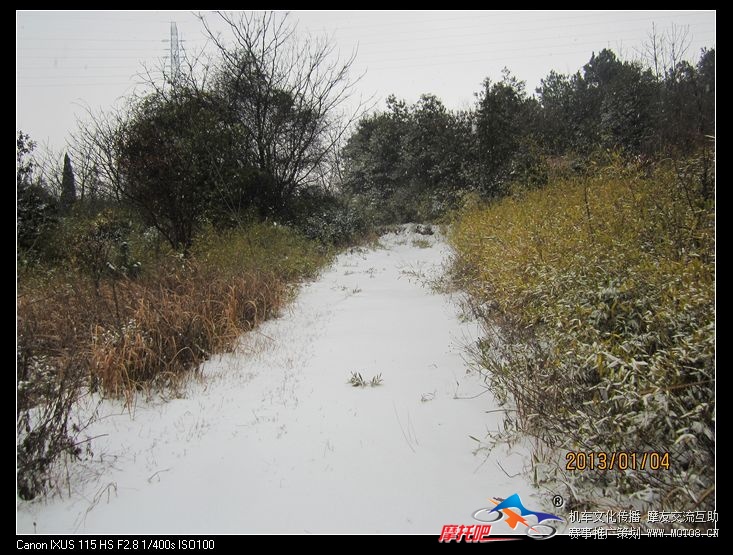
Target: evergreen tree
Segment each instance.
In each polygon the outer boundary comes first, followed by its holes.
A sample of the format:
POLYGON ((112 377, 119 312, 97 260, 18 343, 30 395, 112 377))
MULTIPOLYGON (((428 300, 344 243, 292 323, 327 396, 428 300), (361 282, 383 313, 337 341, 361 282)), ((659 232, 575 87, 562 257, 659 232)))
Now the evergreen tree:
POLYGON ((63 213, 68 213, 76 200, 76 192, 75 179, 69 155, 66 152, 64 159, 64 163, 62 181, 62 186, 60 202, 60 206, 63 213))

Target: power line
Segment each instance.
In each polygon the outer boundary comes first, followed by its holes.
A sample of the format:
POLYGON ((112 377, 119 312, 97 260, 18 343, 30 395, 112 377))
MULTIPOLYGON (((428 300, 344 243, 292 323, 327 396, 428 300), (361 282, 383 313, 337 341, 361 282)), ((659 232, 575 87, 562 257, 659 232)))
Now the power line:
MULTIPOLYGON (((114 38, 84 38, 70 37, 66 38, 60 37, 55 37, 51 38, 47 37, 20 37, 20 40, 51 41, 85 42, 149 42, 158 43, 162 41, 159 39, 128 39, 122 38, 118 39, 114 38)), ((189 42, 204 41, 207 39, 187 39, 189 42)))
POLYGON ((162 53, 152 53, 152 51, 150 56, 133 56, 135 55, 127 56, 86 56, 74 55, 70 56, 58 55, 49 55, 45 56, 41 55, 20 56, 21 59, 68 59, 72 60, 85 59, 129 59, 133 60, 136 59, 140 60, 152 57, 161 57, 162 53))
MULTIPOLYGON (((371 66, 365 63, 369 71, 374 71, 397 70, 447 65, 455 65, 478 64, 494 62, 510 62, 515 60, 532 59, 537 59, 538 54, 529 54, 525 55, 503 55, 496 57, 481 57, 469 59, 463 59, 462 56, 455 56, 450 59, 440 60, 435 60, 433 57, 429 62, 420 64, 411 63, 408 65, 403 64, 394 66, 386 65, 382 65, 378 62, 376 66, 371 66)), ((575 54, 589 54, 588 48, 579 50, 567 51, 559 51, 543 56, 549 60, 555 56, 565 56, 575 54)), ((396 62, 406 62, 414 60, 424 60, 424 57, 393 60, 396 62)), ((392 61, 386 61, 387 64, 392 61)))
MULTIPOLYGON (((337 29, 351 30, 360 29, 382 29, 386 26, 396 25, 402 27, 406 25, 422 25, 457 21, 470 22, 474 25, 479 24, 484 24, 482 20, 486 18, 497 19, 497 16, 512 15, 521 16, 522 20, 529 16, 561 16, 563 21, 584 20, 595 17, 602 18, 604 23, 608 20, 608 16, 637 13, 635 10, 628 11, 599 11, 582 13, 576 10, 570 10, 570 12, 578 12, 577 16, 550 11, 529 12, 524 10, 514 11, 469 11, 461 17, 449 18, 441 17, 440 12, 434 12, 438 17, 431 19, 418 20, 412 19, 400 19, 396 21, 381 21, 377 24, 365 23, 338 25, 337 29)), ((711 10, 700 10, 698 11, 681 11, 673 13, 648 13, 645 18, 639 18, 631 20, 612 20, 613 23, 621 23, 631 21, 646 21, 663 18, 675 18, 699 15, 715 15, 711 10)), ((563 27, 576 26, 577 22, 560 25, 563 27)), ((395 12, 384 12, 387 16, 395 17, 395 12)), ((400 15, 412 15, 408 12, 396 12, 400 15)), ((541 28, 547 28, 543 24, 541 28)), ((374 12, 365 12, 371 14, 374 12)))
POLYGON ((82 48, 66 47, 56 47, 52 46, 44 47, 32 47, 18 46, 15 51, 52 51, 56 52, 60 51, 65 53, 71 51, 71 52, 78 51, 84 52, 95 51, 111 51, 134 52, 150 52, 152 48, 129 48, 123 47, 113 48, 91 47, 82 48))
MULTIPOLYGON (((489 28, 484 27, 478 34, 483 35, 493 35, 499 32, 505 32, 513 37, 522 32, 533 33, 552 29, 585 28, 598 24, 597 23, 588 23, 583 25, 575 24, 569 24, 528 26, 506 24, 496 25, 489 28)), ((472 25, 465 27, 446 27, 442 29, 436 29, 432 28, 424 29, 427 38, 438 37, 440 31, 455 32, 463 30, 475 30, 478 26, 472 25)), ((630 23, 642 23, 649 24, 655 20, 647 18, 642 19, 636 18, 635 19, 617 20, 611 22, 615 24, 630 23)), ((381 30, 375 34, 369 34, 359 33, 359 37, 371 38, 373 36, 377 41, 384 36, 393 36, 393 33, 383 32, 381 30)), ((693 26, 708 25, 707 23, 698 21, 685 24, 684 26, 693 26)), ((410 29, 410 36, 404 38, 407 40, 414 38, 413 31, 423 31, 423 29, 410 29)), ((450 35, 463 37, 467 36, 465 32, 458 35, 450 35)), ((336 32, 340 31, 342 28, 336 26, 336 32)))
MULTIPOLYGON (((366 41, 358 40, 359 46, 365 46, 391 44, 420 41, 430 41, 432 42, 444 39, 453 39, 458 38, 463 39, 471 37, 490 37, 496 34, 488 30, 475 33, 443 34, 426 31, 427 35, 421 36, 411 35, 398 38, 391 38, 384 40, 374 40, 366 41)), ((515 30, 514 34, 503 40, 497 40, 491 42, 494 44, 515 43, 517 40, 516 33, 521 32, 531 32, 531 29, 515 30)), ((537 38, 530 38, 526 40, 543 40, 555 37, 539 37, 537 38)), ((577 36, 598 35, 598 31, 594 32, 581 34, 577 36)), ((644 28, 642 29, 635 29, 626 31, 644 31, 648 29, 644 28)), ((571 38, 577 35, 573 35, 565 34, 566 37, 571 38)), ((705 25, 703 22, 694 26, 705 25)), ((552 27, 546 27, 541 30, 549 29, 552 27)))
POLYGON ((61 79, 100 79, 119 78, 123 79, 133 77, 130 75, 115 74, 111 75, 107 74, 108 75, 65 75, 49 76, 39 75, 33 76, 23 75, 17 76, 22 80, 46 80, 57 81, 61 79))
MULTIPOLYGON (((508 52, 528 52, 527 57, 535 57, 542 54, 556 54, 579 53, 587 52, 589 49, 575 50, 568 52, 563 49, 569 48, 576 49, 582 46, 596 46, 600 47, 600 42, 610 42, 601 40, 577 43, 550 45, 539 45, 531 47, 507 48, 499 49, 502 56, 508 52)), ((443 58, 447 57, 456 58, 460 58, 464 56, 471 56, 485 54, 494 54, 489 47, 479 50, 441 53, 435 54, 431 54, 431 61, 435 61, 436 58, 443 58)), ((392 58, 388 60, 380 60, 379 63, 387 63, 426 60, 424 55, 418 56, 399 58, 392 58)), ((366 63, 362 58, 361 63, 366 63)))
MULTIPOLYGON (((126 39, 122 38, 118 39, 112 38, 101 38, 97 39, 79 38, 75 38, 71 37, 67 38, 58 37, 50 38, 37 38, 19 37, 20 41, 58 42, 100 42, 104 43, 109 42, 116 42, 155 43, 168 42, 160 39, 126 39)), ((186 39, 186 42, 205 42, 209 39, 203 38, 196 38, 192 39, 186 39)), ((56 46, 50 45, 47 47, 40 47, 43 48, 53 48, 56 46)), ((90 44, 89 48, 97 48, 90 44)))
MULTIPOLYGON (((410 42, 430 40, 432 42, 437 42, 442 39, 455 38, 480 37, 485 37, 490 36, 484 33, 468 35, 467 34, 455 35, 434 35, 423 37, 414 37, 376 42, 365 42, 359 41, 359 46, 382 45, 388 48, 393 44, 399 42, 410 42)), ((523 45, 529 42, 538 42, 556 39, 562 39, 569 41, 578 38, 582 38, 592 36, 598 37, 600 33, 596 32, 580 33, 570 35, 566 34, 556 34, 548 36, 534 36, 527 38, 522 38, 521 42, 523 45)), ((643 28, 627 29, 620 33, 614 33, 614 38, 621 38, 636 39, 641 38, 639 32, 647 30, 643 28)), ((496 46, 504 44, 515 44, 518 42, 516 37, 511 37, 504 40, 499 40, 481 41, 481 46, 496 46)), ((704 30, 701 34, 706 34, 704 30)))
POLYGON ((106 86, 132 86, 143 85, 146 83, 131 83, 127 82, 85 83, 67 83, 61 84, 57 83, 41 84, 20 84, 20 88, 63 87, 83 87, 106 86))
MULTIPOLYGON (((119 65, 115 66, 111 65, 97 65, 69 66, 50 67, 46 65, 37 65, 33 66, 23 65, 23 71, 41 70, 46 71, 76 70, 103 69, 129 69, 133 64, 129 64, 127 65, 119 65)), ((16 70, 16 74, 20 73, 20 70, 16 70)))
MULTIPOLYGON (((78 54, 68 54, 67 50, 87 52, 103 50, 116 51, 130 51, 130 49, 108 49, 90 48, 88 49, 67 49, 60 53, 56 52, 52 55, 20 55, 20 60, 37 59, 68 59, 72 60, 81 59, 139 59, 142 57, 134 54, 128 56, 85 56, 78 54)), ((598 41, 579 43, 575 42, 571 43, 566 42, 553 44, 548 44, 546 39, 562 37, 540 37, 528 40, 535 41, 542 40, 547 42, 533 48, 540 48, 544 50, 560 47, 568 44, 573 46, 594 44, 598 41)), ((492 41, 484 43, 478 43, 462 44, 463 47, 487 48, 498 47, 504 44, 514 44, 517 40, 508 40, 506 41, 492 41)), ((135 51, 148 52, 149 56, 161 56, 167 50, 134 49, 135 51)), ((372 54, 383 52, 379 50, 370 50, 359 55, 360 61, 372 54)), ((633 36, 620 35, 615 37, 616 41, 628 40, 632 41, 637 37, 633 36)), ((424 48, 418 47, 416 48, 401 48, 400 52, 421 52, 424 48)), ((579 37, 594 36, 593 32, 573 36, 579 37)), ((693 42, 709 42, 709 39, 693 39, 693 42)), ((32 48, 19 48, 20 53, 26 50, 37 50, 32 48)), ((372 43, 388 46, 400 41, 392 41, 389 45, 382 43, 372 43)), ((433 41, 446 37, 431 37, 433 41)), ((419 38, 406 39, 413 42, 419 38)), ((389 52, 394 51, 394 47, 390 47, 389 52)), ((527 50, 526 45, 520 49, 527 50)), ((632 29, 626 32, 633 32, 632 29)))
MULTIPOLYGON (((153 12, 136 12, 132 11, 122 12, 103 12, 95 13, 82 11, 73 13, 73 15, 68 12, 56 12, 63 14, 64 18, 58 22, 65 23, 73 21, 103 21, 126 22, 133 22, 139 24, 142 22, 159 23, 169 23, 169 19, 153 19, 146 16, 144 19, 136 18, 119 17, 115 14, 122 13, 138 13, 143 16, 153 12), (77 13, 83 14, 80 17, 77 13)), ((23 17, 34 16, 44 16, 48 17, 50 15, 49 11, 38 11, 36 12, 19 12, 19 16, 23 17)))

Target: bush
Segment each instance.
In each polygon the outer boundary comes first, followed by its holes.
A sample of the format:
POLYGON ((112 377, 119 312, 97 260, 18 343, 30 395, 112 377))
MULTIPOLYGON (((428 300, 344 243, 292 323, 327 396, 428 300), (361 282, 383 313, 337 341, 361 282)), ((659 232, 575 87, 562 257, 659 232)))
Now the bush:
POLYGON ((44 244, 49 238, 58 224, 57 217, 58 208, 57 203, 48 192, 38 185, 31 185, 20 183, 17 189, 17 237, 19 260, 22 263, 34 261, 41 256, 44 244))
POLYGON ((326 210, 312 214, 306 219, 302 226, 303 233, 308 238, 320 241, 324 245, 344 246, 353 242, 357 238, 365 234, 368 229, 368 225, 364 218, 357 212, 346 207, 338 207, 330 210, 326 210))
POLYGON ((67 239, 67 244, 71 245, 71 261, 74 266, 89 274, 97 287, 104 276, 114 276, 118 275, 135 276, 139 272, 140 263, 131 259, 129 239, 132 231, 132 222, 118 217, 110 212, 104 212, 90 219, 74 219, 67 221, 67 232, 72 236, 67 239))
POLYGON ((377 196, 369 193, 356 195, 351 200, 352 212, 359 214, 359 219, 364 222, 363 227, 367 229, 392 225, 418 222, 429 223, 439 223, 444 222, 451 212, 461 205, 462 198, 470 193, 458 190, 440 190, 432 191, 419 189, 413 190, 403 188, 396 191, 388 197, 377 196))
POLYGON ((272 223, 258 223, 246 227, 234 228, 218 233, 212 228, 207 228, 197 237, 191 249, 191 258, 221 276, 235 276, 250 272, 271 274, 281 281, 294 281, 315 277, 318 271, 330 258, 329 250, 290 227, 272 223))
POLYGON ((76 439, 85 423, 74 419, 74 408, 77 401, 84 393, 89 383, 89 331, 100 306, 86 277, 80 278, 80 274, 48 271, 39 266, 27 267, 19 283, 17 305, 17 363, 16 367, 17 387, 16 410, 17 444, 17 479, 18 493, 22 499, 31 499, 44 492, 52 479, 52 471, 57 461, 66 457, 77 458, 82 452, 76 439), (37 275, 27 275, 31 271, 37 275))
POLYGON ((355 205, 349 203, 346 199, 318 189, 304 190, 291 203, 289 210, 290 215, 286 219, 291 227, 301 232, 306 238, 314 240, 325 246, 345 246, 353 243, 370 231, 371 223, 364 213, 355 205))
POLYGON ((598 498, 613 499, 617 504, 639 503, 653 509, 714 508, 715 429, 714 208, 697 182, 705 177, 680 173, 679 168, 703 167, 694 163, 660 165, 651 172, 615 157, 610 165, 599 169, 595 177, 570 177, 485 208, 469 208, 461 214, 450 235, 456 251, 454 276, 471 297, 470 306, 484 323, 485 336, 475 350, 500 398, 514 405, 510 423, 515 430, 534 437, 541 463, 535 466, 535 477, 566 483, 571 507, 598 508, 598 498), (669 452, 669 470, 564 472, 566 451, 600 452, 669 452))
POLYGON ((45 355, 36 356, 30 349, 26 336, 20 335, 17 354, 18 382, 16 412, 17 452, 17 481, 18 495, 23 499, 31 499, 44 492, 51 479, 51 471, 55 462, 65 456, 76 458, 81 455, 82 450, 76 440, 80 427, 76 422, 72 422, 72 410, 78 399, 80 382, 73 360, 63 359, 64 366, 60 368, 51 365, 45 355))

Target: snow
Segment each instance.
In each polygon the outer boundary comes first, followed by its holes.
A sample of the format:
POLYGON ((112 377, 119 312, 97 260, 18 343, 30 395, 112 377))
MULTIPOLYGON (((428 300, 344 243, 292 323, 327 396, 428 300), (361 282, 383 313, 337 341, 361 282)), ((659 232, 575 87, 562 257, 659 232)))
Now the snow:
POLYGON ((538 497, 520 473, 528 457, 522 448, 499 446, 488 455, 471 436, 482 439, 502 424, 496 403, 480 375, 464 361, 464 347, 478 336, 478 325, 461 317, 456 298, 433 291, 425 282, 440 273, 450 251, 439 235, 421 236, 406 230, 383 236, 380 249, 345 252, 317 281, 304 285, 295 301, 280 317, 243 336, 236 352, 215 357, 203 366, 200 379, 191 381, 182 397, 166 401, 138 399, 131 411, 122 409, 119 402, 104 401, 99 410, 102 417, 87 432, 89 436, 106 434, 91 441, 95 459, 74 465, 64 495, 31 502, 17 501, 17 532, 74 533, 425 533, 437 536, 445 524, 474 524, 472 513, 489 505, 488 498, 519 493, 527 507, 548 509, 546 495, 538 497), (381 386, 354 387, 347 381, 357 371, 367 381, 381 374, 381 386))

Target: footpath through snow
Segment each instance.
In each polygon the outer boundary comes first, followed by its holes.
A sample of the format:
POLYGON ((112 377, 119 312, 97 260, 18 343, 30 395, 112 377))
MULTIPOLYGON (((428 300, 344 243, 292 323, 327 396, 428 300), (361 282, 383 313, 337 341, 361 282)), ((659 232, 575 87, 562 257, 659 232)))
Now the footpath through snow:
POLYGON ((138 401, 131 413, 105 402, 89 436, 108 434, 92 441, 94 460, 74 466, 64 497, 17 504, 17 532, 57 533, 62 532, 109 533, 390 532, 439 534, 445 524, 474 524, 472 513, 491 504, 486 499, 519 493, 528 507, 539 505, 521 474, 525 453, 496 448, 489 457, 470 436, 482 439, 501 424, 496 404, 480 376, 463 361, 463 347, 477 337, 476 322, 463 322, 453 299, 429 290, 424 278, 439 274, 450 250, 438 236, 422 236, 407 231, 383 236, 379 250, 356 250, 340 256, 318 281, 305 285, 294 303, 282 315, 243 337, 237 352, 213 358, 203 366, 201 380, 191 381, 184 398, 153 402, 138 401), (354 371, 367 380, 381 374, 381 386, 354 387, 347 382, 354 371))

